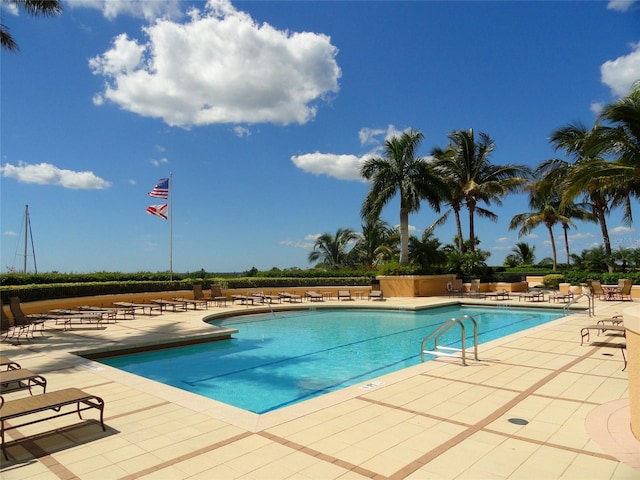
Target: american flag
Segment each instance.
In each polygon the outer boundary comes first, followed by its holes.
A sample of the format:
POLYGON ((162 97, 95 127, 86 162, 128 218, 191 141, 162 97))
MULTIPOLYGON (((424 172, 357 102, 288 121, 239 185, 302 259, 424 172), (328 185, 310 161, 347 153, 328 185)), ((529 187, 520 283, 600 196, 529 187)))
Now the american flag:
POLYGON ((168 219, 167 211, 168 205, 169 204, 164 204, 160 205, 152 205, 146 208, 147 213, 158 216, 166 220, 168 219))
POLYGON ((149 196, 164 199, 168 199, 169 193, 169 178, 164 178, 159 180, 159 181, 154 187, 152 191, 148 193, 149 196))

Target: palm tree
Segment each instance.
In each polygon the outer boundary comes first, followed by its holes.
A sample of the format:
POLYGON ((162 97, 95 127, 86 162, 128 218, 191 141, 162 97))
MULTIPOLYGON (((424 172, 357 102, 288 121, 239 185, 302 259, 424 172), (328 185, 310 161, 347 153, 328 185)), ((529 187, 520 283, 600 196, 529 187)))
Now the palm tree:
POLYGON ((309 253, 308 260, 310 263, 319 262, 319 266, 338 269, 347 265, 349 253, 347 249, 358 237, 356 233, 352 230, 347 228, 339 228, 334 236, 329 233, 324 233, 317 238, 312 251, 309 253))
MULTIPOLYGON (((464 202, 469 214, 469 243, 471 251, 475 251, 475 231, 474 220, 476 214, 494 221, 498 220, 496 215, 490 211, 480 207, 477 203, 482 202, 490 206, 492 202, 501 205, 501 198, 509 193, 520 191, 531 174, 527 166, 511 165, 498 166, 490 163, 489 157, 496 147, 493 141, 486 133, 480 133, 480 140, 476 142, 473 129, 455 131, 449 135, 450 145, 441 155, 439 150, 434 151, 436 157, 435 168, 446 180, 448 187, 462 193, 462 197, 454 200, 457 204, 454 209, 460 206, 464 202)), ((457 235, 462 238, 460 230, 457 235)))
POLYGON ((508 255, 504 262, 513 265, 518 265, 522 264, 529 265, 533 264, 535 261, 535 246, 531 246, 525 242, 518 242, 512 250, 512 254, 508 255))
POLYGON ((367 220, 362 226, 362 233, 353 250, 354 261, 369 270, 373 269, 392 258, 396 254, 399 241, 399 236, 396 230, 390 227, 388 223, 378 218, 371 220, 367 220))
MULTIPOLYGON (((54 16, 62 13, 62 0, 3 0, 4 3, 8 3, 22 9, 27 13, 33 16, 54 16)), ((10 52, 14 52, 20 50, 17 44, 14 40, 7 27, 3 23, 0 26, 0 41, 2 48, 10 52)))
POLYGON ((425 230, 421 239, 411 235, 409 242, 409 256, 412 264, 419 266, 423 272, 434 273, 438 267, 442 266, 446 263, 447 257, 438 238, 433 238, 432 232, 425 230))
POLYGON ((434 172, 431 166, 425 159, 416 156, 416 151, 423 137, 421 132, 411 130, 386 140, 384 150, 386 156, 370 158, 363 163, 361 169, 361 175, 366 179, 371 181, 370 191, 364 201, 361 210, 361 216, 365 219, 379 218, 382 208, 398 194, 400 201, 400 265, 408 265, 409 213, 420 211, 420 200, 427 200, 435 211, 440 211, 440 199, 445 187, 443 182, 434 172))
MULTIPOLYGON (((562 201, 569 204, 577 195, 583 195, 588 202, 593 216, 600 226, 603 239, 604 249, 607 257, 611 256, 611 244, 607 224, 607 216, 616 200, 616 177, 602 174, 603 170, 603 159, 588 156, 589 146, 594 144, 593 132, 580 123, 575 123, 558 129, 553 132, 550 140, 556 149, 562 149, 571 157, 575 159, 575 163, 554 159, 543 162, 537 170, 557 184, 562 186, 557 190, 563 192, 562 201)), ((609 263, 609 270, 613 272, 613 264, 609 263)))
POLYGON ((538 226, 542 225, 546 226, 551 240, 553 264, 553 270, 557 270, 557 257, 555 239, 553 231, 553 226, 561 222, 570 222, 569 218, 563 216, 560 212, 561 199, 559 194, 551 188, 551 184, 539 180, 526 187, 529 191, 529 205, 531 211, 514 215, 509 224, 509 229, 514 230, 519 228, 518 235, 519 238, 528 233, 538 226))

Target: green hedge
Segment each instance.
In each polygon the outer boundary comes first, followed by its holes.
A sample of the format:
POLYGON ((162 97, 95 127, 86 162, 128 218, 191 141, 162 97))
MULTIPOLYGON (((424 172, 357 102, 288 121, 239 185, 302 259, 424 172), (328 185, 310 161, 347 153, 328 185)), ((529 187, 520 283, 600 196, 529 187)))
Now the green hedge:
POLYGON ((23 302, 102 295, 169 291, 180 290, 191 290, 194 284, 200 284, 207 289, 214 283, 220 284, 225 288, 237 289, 248 288, 257 288, 272 289, 292 287, 341 286, 370 286, 372 280, 368 277, 347 278, 339 277, 315 278, 275 278, 241 277, 229 279, 224 278, 201 280, 159 281, 91 282, 13 285, 0 287, 1 303, 6 304, 11 296, 18 296, 23 302))

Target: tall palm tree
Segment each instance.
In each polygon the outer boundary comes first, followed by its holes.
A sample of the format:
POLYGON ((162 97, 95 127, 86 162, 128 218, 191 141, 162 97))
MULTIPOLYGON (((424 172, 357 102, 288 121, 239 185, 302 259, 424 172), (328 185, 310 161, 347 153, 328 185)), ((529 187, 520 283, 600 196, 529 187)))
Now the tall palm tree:
MULTIPOLYGON (((469 214, 469 243, 471 251, 475 251, 475 218, 476 214, 496 222, 497 217, 494 213, 479 206, 479 201, 489 205, 493 202, 501 206, 501 198, 509 193, 520 191, 526 183, 531 174, 527 166, 509 164, 501 166, 493 165, 489 158, 495 147, 493 140, 485 133, 479 133, 480 138, 477 143, 473 129, 455 131, 449 135, 450 145, 442 155, 436 150, 435 168, 446 180, 448 185, 453 191, 462 193, 462 197, 455 200, 458 208, 464 202, 469 214)), ((458 237, 463 238, 459 230, 458 237)))
POLYGON ((442 198, 442 202, 452 207, 448 210, 431 225, 426 230, 432 232, 436 227, 445 223, 450 213, 453 212, 455 220, 457 234, 458 250, 464 253, 464 241, 460 213, 464 204, 464 192, 460 183, 455 181, 455 177, 449 169, 437 167, 445 163, 445 157, 454 162, 458 151, 452 145, 444 150, 438 147, 432 150, 431 155, 435 160, 436 170, 440 173, 447 184, 448 188, 446 189, 442 198))
POLYGON ((384 147, 384 157, 376 157, 366 160, 361 167, 361 175, 366 179, 371 181, 370 191, 364 201, 361 210, 361 218, 368 219, 379 217, 382 209, 398 194, 400 201, 400 265, 408 265, 409 214, 420 210, 420 200, 427 200, 435 211, 440 211, 440 199, 445 186, 441 180, 434 172, 431 165, 423 158, 416 155, 416 151, 423 138, 422 132, 410 130, 387 140, 384 147))
POLYGON ((369 219, 362 224, 362 234, 353 249, 354 261, 369 270, 372 270, 386 261, 390 260, 397 251, 397 245, 399 242, 399 236, 396 230, 390 227, 388 223, 378 218, 373 220, 369 219))
MULTIPOLYGON (((610 257, 612 252, 607 223, 607 217, 616 200, 616 177, 602 174, 603 159, 589 156, 590 148, 594 141, 593 132, 580 123, 566 125, 552 132, 550 141, 556 149, 564 150, 567 155, 575 159, 574 164, 556 158, 542 163, 538 169, 561 186, 563 203, 571 202, 577 195, 582 195, 589 204, 592 211, 593 216, 600 226, 603 239, 603 243, 606 256, 610 257)), ((608 270, 613 271, 613 266, 611 262, 608 270)))
MULTIPOLYGON (((28 14, 35 16, 54 16, 62 13, 62 0, 3 0, 3 2, 11 4, 23 10, 28 14)), ((19 50, 19 48, 9 31, 8 27, 1 23, 0 28, 0 43, 3 49, 14 52, 19 50)))
POLYGON ((320 265, 330 268, 340 268, 346 266, 348 263, 349 246, 358 238, 357 234, 352 230, 347 228, 339 228, 334 236, 329 233, 324 233, 317 238, 312 251, 308 254, 308 260, 310 263, 319 262, 320 265))

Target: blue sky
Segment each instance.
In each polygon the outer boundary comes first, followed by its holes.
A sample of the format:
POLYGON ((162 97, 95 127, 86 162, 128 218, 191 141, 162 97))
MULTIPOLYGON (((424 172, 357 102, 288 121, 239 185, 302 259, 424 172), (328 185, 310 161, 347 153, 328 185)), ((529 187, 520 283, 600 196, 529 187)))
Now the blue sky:
MULTIPOLYGON (((19 45, 20 53, 1 53, 1 270, 21 269, 24 205, 29 205, 38 271, 70 272, 168 270, 172 226, 174 272, 310 267, 307 258, 317 235, 343 228, 361 229, 360 207, 369 187, 358 175, 360 161, 378 153, 387 136, 413 127, 425 135, 419 154, 425 156, 435 147, 446 147, 451 131, 470 128, 490 135, 497 145, 491 162, 535 165, 557 155, 547 142, 550 132, 573 121, 592 126, 600 108, 628 93, 633 80, 640 78, 640 2, 332 2, 227 2, 79 0, 65 3, 61 17, 36 19, 3 7, 2 18, 19 45), (160 178, 172 175, 172 223, 146 213, 146 207, 162 202, 147 195, 160 178)), ((514 214, 529 211, 525 195, 514 195, 490 209, 500 217, 497 223, 476 219, 476 232, 493 265, 500 265, 519 240, 535 246, 537 260, 551 255, 548 234, 543 227, 520 239, 507 226, 514 214)), ((638 202, 634 203, 635 226, 623 226, 619 210, 608 217, 613 246, 638 247, 638 202)), ((598 225, 580 223, 571 232, 571 252, 578 253, 603 242, 598 225)), ((418 235, 439 216, 426 204, 409 218, 413 234, 418 235)), ((452 221, 434 231, 442 243, 451 243, 456 230, 452 221)), ((382 217, 393 226, 400 222, 397 200, 384 209, 382 217)), ((555 237, 562 246, 561 228, 555 237)), ((566 259, 561 246, 558 261, 566 259)))

